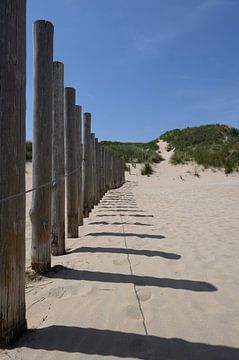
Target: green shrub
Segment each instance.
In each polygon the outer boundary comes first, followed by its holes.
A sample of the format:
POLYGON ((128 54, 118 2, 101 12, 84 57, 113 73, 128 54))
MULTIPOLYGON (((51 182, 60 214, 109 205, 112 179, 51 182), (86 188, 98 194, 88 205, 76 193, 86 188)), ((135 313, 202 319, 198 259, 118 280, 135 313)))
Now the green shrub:
POLYGON ((185 153, 179 150, 175 150, 175 151, 171 157, 170 159, 170 163, 174 165, 180 164, 184 164, 191 159, 188 157, 187 153, 185 153))
POLYGON ((155 152, 155 153, 150 156, 149 161, 152 163, 159 163, 164 160, 165 160, 162 156, 161 154, 155 152))
POLYGON ((233 165, 231 160, 230 159, 226 159, 224 162, 224 164, 225 174, 229 174, 233 172, 233 165))
POLYGON ((146 175, 149 176, 153 174, 153 169, 150 163, 145 163, 142 169, 141 168, 141 173, 142 175, 146 175))

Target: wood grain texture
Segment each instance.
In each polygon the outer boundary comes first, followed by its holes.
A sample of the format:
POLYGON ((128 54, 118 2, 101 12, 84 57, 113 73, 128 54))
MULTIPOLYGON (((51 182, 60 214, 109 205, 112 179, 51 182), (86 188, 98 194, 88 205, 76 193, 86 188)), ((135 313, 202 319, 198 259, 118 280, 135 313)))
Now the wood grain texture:
POLYGON ((53 65, 53 152, 52 175, 55 184, 52 195, 52 222, 51 245, 51 250, 53 255, 61 255, 65 254, 65 168, 64 145, 64 65, 60 62, 54 62, 53 65))
POLYGON ((90 209, 91 187, 91 168, 90 147, 91 119, 91 114, 89 113, 84 113, 83 121, 84 137, 84 144, 83 163, 84 171, 83 169, 84 175, 84 210, 83 208, 84 213, 84 217, 88 217, 89 215, 90 209))
MULTIPOLYGON (((53 94, 53 35, 54 29, 52 23, 42 20, 33 23, 34 58, 33 109, 33 187, 37 188, 42 185, 52 181, 52 116, 53 94)), ((51 209, 52 189, 50 185, 33 192, 30 214, 32 225, 32 260, 31 258, 32 268, 39 273, 43 273, 49 270, 51 266, 50 240, 51 236, 51 209)))
MULTIPOLYGON (((0 32, 1 36, 0 47, 0 200, 25 191, 25 123, 26 101, 26 0, 0 0, 0 32)), ((6 346, 17 337, 26 327, 25 312, 25 195, 0 203, 0 346, 6 346)))
POLYGON ((76 131, 77 139, 76 143, 77 153, 77 163, 79 168, 78 173, 78 225, 81 226, 83 225, 83 202, 82 181, 82 110, 81 106, 77 105, 76 105, 75 109, 76 121, 76 131))
POLYGON ((72 238, 78 238, 78 169, 79 165, 77 162, 77 141, 76 126, 75 103, 75 88, 66 87, 65 90, 65 149, 66 173, 67 173, 66 182, 66 187, 67 209, 67 237, 72 238))

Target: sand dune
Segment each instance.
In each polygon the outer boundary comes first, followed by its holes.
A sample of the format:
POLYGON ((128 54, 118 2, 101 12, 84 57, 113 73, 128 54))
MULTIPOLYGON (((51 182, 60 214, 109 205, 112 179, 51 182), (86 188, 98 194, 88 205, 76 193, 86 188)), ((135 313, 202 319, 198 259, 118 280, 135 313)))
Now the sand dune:
MULTIPOLYGON (((166 152, 164 143, 160 142, 163 156, 166 160, 155 167, 155 174, 150 177, 139 176, 139 166, 128 175, 126 184, 120 189, 110 191, 93 211, 81 229, 81 238, 67 240, 67 255, 53 258, 53 269, 45 276, 27 285, 27 317, 29 330, 12 349, 0 353, 1 359, 35 360, 40 359, 101 359, 105 358, 152 359, 239 359, 239 314, 238 301, 239 295, 238 264, 239 243, 238 239, 239 197, 239 176, 234 174, 229 176, 220 171, 202 170, 192 165, 173 167, 168 162, 170 154, 166 152), (196 170, 201 177, 194 176, 196 170)), ((27 265, 30 265, 30 224, 28 220, 27 227, 27 265)), ((27 180, 30 188, 30 164, 27 164, 27 180)))

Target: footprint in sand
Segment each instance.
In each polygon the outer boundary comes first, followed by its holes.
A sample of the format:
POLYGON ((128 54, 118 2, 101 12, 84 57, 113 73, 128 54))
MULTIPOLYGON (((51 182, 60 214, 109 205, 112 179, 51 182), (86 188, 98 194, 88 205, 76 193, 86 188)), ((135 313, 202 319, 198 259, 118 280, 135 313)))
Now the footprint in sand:
POLYGON ((71 294, 67 294, 67 291, 65 287, 55 287, 51 288, 48 292, 47 297, 52 298, 56 298, 60 299, 64 297, 64 298, 68 296, 66 295, 70 295, 71 294))
POLYGON ((150 299, 152 295, 151 290, 146 288, 141 288, 143 289, 138 289, 137 292, 139 299, 139 300, 144 302, 149 300, 150 299))

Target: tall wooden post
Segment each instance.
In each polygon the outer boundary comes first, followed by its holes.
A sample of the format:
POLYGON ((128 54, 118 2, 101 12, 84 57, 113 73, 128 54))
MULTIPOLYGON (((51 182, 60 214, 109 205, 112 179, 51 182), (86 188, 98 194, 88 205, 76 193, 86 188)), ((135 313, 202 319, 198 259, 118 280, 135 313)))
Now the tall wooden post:
POLYGON ((66 182, 67 208, 67 236, 70 238, 78 238, 78 171, 79 165, 77 162, 77 145, 76 143, 78 138, 76 132, 75 98, 75 88, 66 87, 65 90, 65 151, 66 171, 67 175, 66 182))
POLYGON ((90 208, 91 185, 91 173, 90 169, 91 165, 90 158, 90 146, 91 118, 91 114, 89 113, 84 113, 84 155, 83 153, 84 165, 84 217, 88 217, 89 216, 90 208))
POLYGON ((105 148, 102 148, 102 170, 103 186, 103 191, 102 195, 103 197, 106 192, 106 153, 105 148))
POLYGON ((53 164, 52 168, 53 172, 52 177, 55 184, 52 196, 52 229, 51 246, 53 255, 61 255, 65 253, 65 172, 64 149, 64 65, 59 62, 54 62, 53 65, 53 164))
POLYGON ((99 201, 101 200, 102 196, 102 149, 100 144, 98 144, 99 158, 99 201))
POLYGON ((95 135, 93 132, 91 135, 91 171, 92 175, 91 190, 91 201, 90 208, 93 209, 96 202, 95 200, 96 186, 96 175, 95 158, 95 135))
POLYGON ((96 162, 96 204, 98 204, 100 200, 100 168, 99 149, 98 138, 96 138, 95 140, 95 144, 96 162))
POLYGON ((15 194, 24 193, 25 189, 25 127, 26 93, 26 0, 0 0, 0 31, 1 37, 0 46, 0 215, 1 219, 0 224, 0 346, 5 346, 15 339, 26 327, 25 312, 25 195, 10 199, 3 202, 1 201, 15 194))
POLYGON ((110 160, 109 162, 110 156, 108 151, 106 151, 106 165, 105 163, 106 171, 106 193, 109 189, 109 180, 110 174, 109 170, 110 166, 110 160))
POLYGON ((83 198, 82 187, 82 110, 81 106, 77 105, 76 106, 75 110, 76 116, 76 130, 77 140, 76 144, 77 148, 77 163, 79 168, 78 171, 78 224, 79 226, 83 225, 83 201, 82 196, 83 198))
POLYGON ((42 187, 33 192, 32 201, 32 207, 30 212, 32 224, 32 268, 37 272, 42 273, 49 270, 51 265, 50 240, 51 234, 51 197, 52 191, 51 187, 52 177, 52 117, 53 73, 53 26, 49 21, 39 20, 34 23, 33 31, 34 41, 34 75, 33 116, 33 188, 42 187), (41 187, 46 184, 48 185, 41 187))

